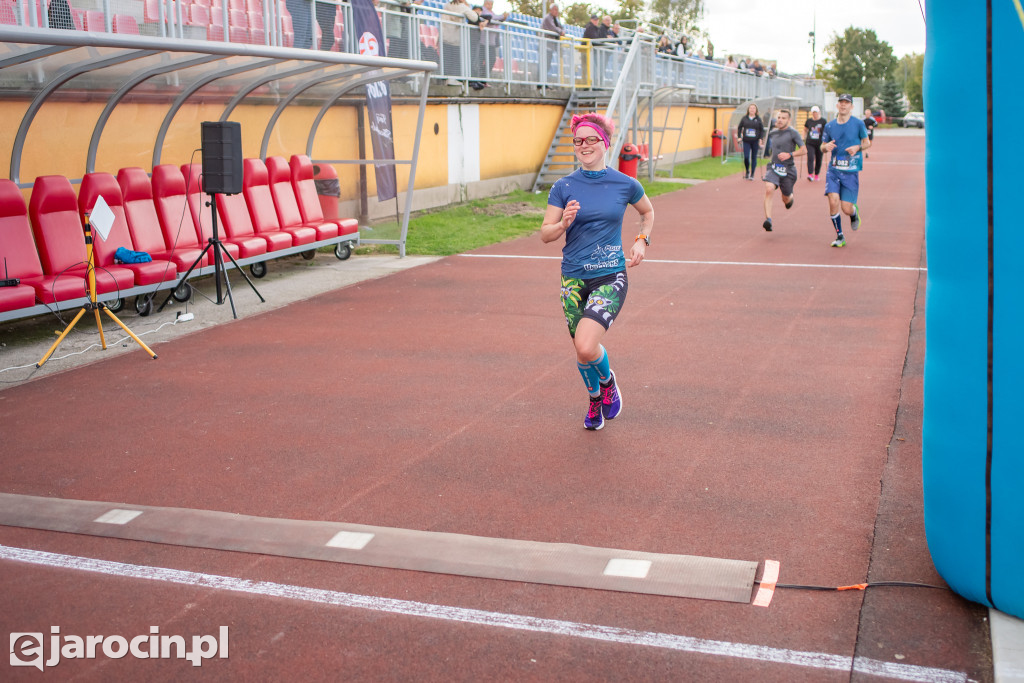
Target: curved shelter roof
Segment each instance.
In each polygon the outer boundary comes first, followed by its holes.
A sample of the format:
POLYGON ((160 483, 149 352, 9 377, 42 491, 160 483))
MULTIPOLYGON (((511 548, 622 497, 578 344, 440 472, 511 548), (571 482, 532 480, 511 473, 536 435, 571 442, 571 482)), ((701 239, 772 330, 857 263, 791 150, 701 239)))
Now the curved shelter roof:
MULTIPOLYGON (((425 76, 438 67, 430 62, 245 44, 0 26, 0 97, 18 97, 30 100, 19 121, 5 121, 5 126, 16 131, 10 151, 9 178, 23 186, 20 175, 25 141, 43 105, 67 98, 100 100, 105 103, 92 129, 84 172, 93 172, 101 139, 118 134, 106 127, 118 104, 134 99, 165 105, 164 118, 152 143, 153 165, 159 165, 165 136, 177 112, 190 101, 221 107, 220 121, 228 120, 236 106, 244 100, 274 107, 262 135, 261 156, 265 154, 281 114, 288 105, 297 102, 321 107, 307 134, 306 153, 311 155, 318 126, 328 108, 348 93, 368 84, 400 78, 425 76)), ((416 141, 417 149, 427 94, 427 78, 420 78, 421 99, 416 141)))

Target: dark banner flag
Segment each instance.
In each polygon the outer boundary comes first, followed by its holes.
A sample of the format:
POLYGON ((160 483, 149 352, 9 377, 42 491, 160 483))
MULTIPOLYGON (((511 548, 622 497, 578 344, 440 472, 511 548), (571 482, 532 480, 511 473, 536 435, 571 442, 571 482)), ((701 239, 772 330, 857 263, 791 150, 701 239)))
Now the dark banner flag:
MULTIPOLYGON (((367 99, 367 106, 374 160, 395 160, 392 131, 392 114, 390 88, 387 81, 369 83, 366 87, 367 99)), ((356 33, 358 37, 358 50, 361 55, 376 56, 387 56, 379 17, 371 0, 351 0, 356 33)), ((395 164, 375 164, 375 171, 378 201, 383 201, 397 197, 397 186, 395 164)))

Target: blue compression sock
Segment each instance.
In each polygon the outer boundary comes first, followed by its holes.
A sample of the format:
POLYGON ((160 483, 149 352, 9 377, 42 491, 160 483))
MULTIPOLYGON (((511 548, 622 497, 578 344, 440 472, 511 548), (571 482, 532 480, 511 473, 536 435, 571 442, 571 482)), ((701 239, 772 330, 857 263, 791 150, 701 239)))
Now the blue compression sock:
POLYGON ((577 363, 578 369, 583 379, 588 391, 591 396, 597 396, 600 392, 599 383, 600 381, 597 369, 590 363, 585 364, 577 363))
POLYGON ((842 234, 842 228, 841 215, 842 214, 838 213, 830 217, 835 228, 837 235, 842 234))
POLYGON ((610 365, 607 352, 602 345, 601 348, 601 357, 597 360, 590 363, 597 373, 600 383, 605 384, 609 383, 611 378, 610 369, 610 365))

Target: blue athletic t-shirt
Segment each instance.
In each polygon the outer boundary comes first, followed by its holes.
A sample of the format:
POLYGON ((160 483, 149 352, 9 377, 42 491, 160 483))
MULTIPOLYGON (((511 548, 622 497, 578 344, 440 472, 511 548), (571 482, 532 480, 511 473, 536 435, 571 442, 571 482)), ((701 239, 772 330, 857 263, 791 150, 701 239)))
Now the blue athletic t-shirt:
POLYGON ((837 147, 831 151, 830 165, 840 171, 859 172, 862 168, 862 152, 858 151, 852 158, 846 151, 849 146, 860 145, 862 139, 868 138, 867 130, 862 120, 852 116, 845 124, 839 124, 837 118, 830 121, 825 125, 822 137, 822 145, 834 139, 837 147))
POLYGON ((564 209, 570 200, 576 200, 580 206, 576 217, 566 232, 561 271, 563 276, 585 279, 589 279, 623 271, 625 267, 622 245, 622 222, 627 206, 643 199, 644 191, 639 181, 614 169, 607 168, 597 172, 589 172, 579 169, 554 183, 549 193, 548 204, 564 209))

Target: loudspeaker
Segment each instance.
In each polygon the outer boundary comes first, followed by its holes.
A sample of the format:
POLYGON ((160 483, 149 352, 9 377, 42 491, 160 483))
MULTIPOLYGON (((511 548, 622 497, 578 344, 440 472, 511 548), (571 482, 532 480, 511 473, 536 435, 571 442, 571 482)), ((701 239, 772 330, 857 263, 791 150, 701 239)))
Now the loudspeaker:
POLYGON ((242 192, 243 169, 240 124, 236 122, 213 122, 207 121, 201 123, 201 132, 203 191, 209 194, 237 194, 242 192))

